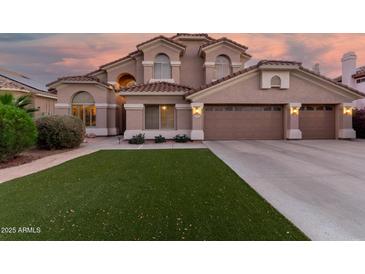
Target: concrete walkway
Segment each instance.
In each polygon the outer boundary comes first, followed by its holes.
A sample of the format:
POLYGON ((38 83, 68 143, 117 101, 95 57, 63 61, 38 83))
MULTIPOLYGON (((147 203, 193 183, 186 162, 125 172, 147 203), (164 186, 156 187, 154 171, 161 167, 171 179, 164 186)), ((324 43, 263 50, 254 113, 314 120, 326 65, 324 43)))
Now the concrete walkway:
POLYGON ((88 139, 88 143, 83 143, 80 148, 62 153, 60 153, 45 157, 23 165, 0 169, 0 183, 21 177, 47 169, 58 165, 70 160, 101 150, 125 150, 148 149, 184 149, 207 148, 203 143, 180 143, 170 142, 159 144, 150 143, 139 145, 131 145, 124 141, 119 142, 116 137, 99 137, 94 139, 88 139))
POLYGON ((205 142, 209 149, 225 162, 242 178, 284 215, 296 225, 313 240, 365 240, 365 142, 361 141, 317 140, 304 140, 302 141, 227 141, 205 142))

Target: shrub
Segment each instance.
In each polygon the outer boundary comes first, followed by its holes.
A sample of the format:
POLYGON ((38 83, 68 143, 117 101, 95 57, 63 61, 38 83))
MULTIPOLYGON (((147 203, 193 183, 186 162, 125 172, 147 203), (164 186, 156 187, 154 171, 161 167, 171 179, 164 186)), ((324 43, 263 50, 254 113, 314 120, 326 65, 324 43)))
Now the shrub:
POLYGON ((145 141, 144 134, 139 134, 134 136, 127 142, 130 144, 143 144, 145 141))
POLYGON ((32 119, 25 111, 21 109, 14 106, 0 104, 0 162, 8 160, 12 158, 21 152, 35 144, 37 136, 36 128, 32 119))
POLYGON ((159 136, 155 136, 155 143, 162 143, 166 142, 166 138, 161 135, 157 135, 159 136))
POLYGON ((353 115, 353 127, 356 132, 356 137, 359 138, 365 138, 365 109, 361 109, 359 110, 354 110, 353 115))
POLYGON ((54 115, 50 116, 42 117, 36 120, 36 124, 38 131, 38 147, 44 149, 53 149, 72 148, 77 147, 83 142, 85 135, 85 127, 83 123, 79 118, 72 116, 64 116, 54 115))
POLYGON ((187 135, 183 134, 184 135, 177 135, 174 137, 174 141, 178 143, 185 143, 189 141, 190 141, 190 139, 187 135))

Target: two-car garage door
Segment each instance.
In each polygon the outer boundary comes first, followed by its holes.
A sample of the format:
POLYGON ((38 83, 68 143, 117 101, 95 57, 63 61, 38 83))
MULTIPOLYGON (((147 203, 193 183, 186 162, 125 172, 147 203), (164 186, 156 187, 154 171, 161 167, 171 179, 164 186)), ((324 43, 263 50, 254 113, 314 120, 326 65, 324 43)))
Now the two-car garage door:
POLYGON ((283 107, 279 105, 207 105, 205 108, 205 121, 204 128, 205 139, 210 140, 247 139, 283 139, 283 107))
MULTIPOLYGON (((205 139, 209 140, 250 139, 284 139, 284 127, 283 106, 279 105, 205 105, 204 126, 205 139)), ((302 132, 303 139, 330 139, 335 138, 335 109, 333 105, 303 105, 300 111, 299 122, 299 127, 302 132)))

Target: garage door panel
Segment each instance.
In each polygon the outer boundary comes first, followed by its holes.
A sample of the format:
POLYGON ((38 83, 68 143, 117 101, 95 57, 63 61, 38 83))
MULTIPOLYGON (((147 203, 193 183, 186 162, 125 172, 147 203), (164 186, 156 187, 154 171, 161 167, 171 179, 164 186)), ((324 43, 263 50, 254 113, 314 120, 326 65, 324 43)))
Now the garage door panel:
POLYGON ((335 139, 335 107, 332 105, 303 105, 300 111, 299 120, 299 127, 302 132, 302 139, 335 139))
POLYGON ((240 139, 283 139, 283 112, 281 106, 258 106, 238 105, 234 106, 216 105, 207 105, 205 112, 205 139, 211 140, 240 139))

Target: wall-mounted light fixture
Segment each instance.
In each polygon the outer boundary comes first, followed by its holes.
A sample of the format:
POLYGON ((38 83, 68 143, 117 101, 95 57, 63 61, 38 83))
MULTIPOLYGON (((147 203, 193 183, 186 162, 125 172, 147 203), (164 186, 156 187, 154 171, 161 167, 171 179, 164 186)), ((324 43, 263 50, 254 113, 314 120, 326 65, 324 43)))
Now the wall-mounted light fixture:
POLYGON ((352 114, 353 108, 350 106, 344 106, 343 109, 343 114, 348 116, 352 116, 352 114))
POLYGON ((168 108, 166 106, 162 106, 162 110, 164 110, 164 111, 168 108))
POLYGON ((290 114, 294 116, 298 116, 299 115, 299 111, 300 107, 298 106, 291 106, 290 109, 290 114))
POLYGON ((202 107, 198 106, 194 106, 192 109, 192 113, 194 117, 200 117, 202 113, 202 107))

